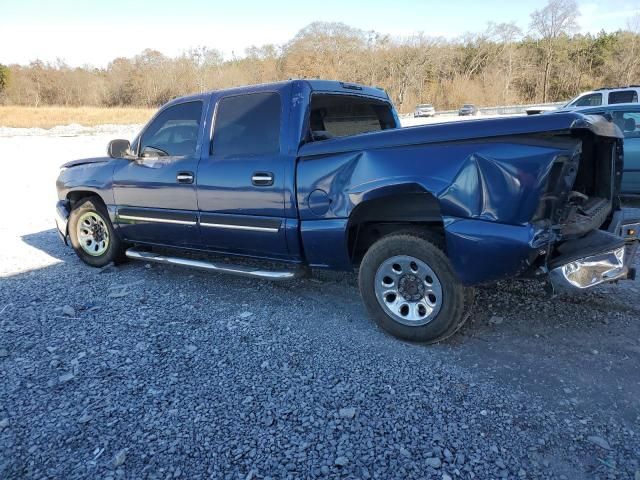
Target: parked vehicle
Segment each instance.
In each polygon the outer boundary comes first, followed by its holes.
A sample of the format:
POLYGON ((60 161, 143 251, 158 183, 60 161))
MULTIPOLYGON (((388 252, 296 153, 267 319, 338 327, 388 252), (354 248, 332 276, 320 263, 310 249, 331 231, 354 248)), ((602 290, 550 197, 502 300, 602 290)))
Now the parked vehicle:
POLYGON ((632 85, 625 87, 618 87, 614 88, 606 87, 582 93, 562 107, 560 110, 565 110, 578 109, 588 107, 603 106, 624 103, 638 103, 638 96, 640 92, 640 85, 632 85))
POLYGON ((624 137, 624 166, 621 184, 621 193, 629 195, 640 195, 640 103, 629 103, 627 104, 618 104, 603 106, 580 110, 581 113, 589 115, 601 115, 605 116, 618 126, 623 133, 624 137))
POLYGON ((480 114, 478 109, 475 105, 471 104, 465 104, 459 109, 458 114, 460 116, 465 116, 476 115, 480 114))
POLYGON ((430 104, 419 104, 421 105, 417 105, 414 114, 414 118, 423 117, 434 117, 436 112, 434 106, 430 104))
POLYGON ((592 107, 626 103, 638 103, 638 98, 640 91, 640 85, 632 85, 624 87, 606 87, 582 93, 568 102, 563 106, 558 107, 546 106, 531 107, 524 110, 528 115, 553 112, 579 110, 592 107))
POLYGON ((292 279, 314 268, 352 271, 358 267, 360 293, 371 316, 385 331, 408 340, 427 342, 442 340, 458 330, 468 315, 475 285, 524 275, 549 280, 557 291, 582 290, 598 284, 634 277, 630 264, 638 239, 639 220, 623 219, 618 199, 619 176, 622 166, 620 130, 602 117, 573 114, 495 119, 402 128, 387 94, 379 89, 331 81, 295 80, 205 93, 174 100, 163 106, 130 144, 126 139, 109 142, 108 157, 72 161, 64 165, 57 180, 57 228, 85 263, 99 267, 128 258, 275 280, 292 279), (213 254, 282 262, 282 268, 220 263, 209 258, 213 254))

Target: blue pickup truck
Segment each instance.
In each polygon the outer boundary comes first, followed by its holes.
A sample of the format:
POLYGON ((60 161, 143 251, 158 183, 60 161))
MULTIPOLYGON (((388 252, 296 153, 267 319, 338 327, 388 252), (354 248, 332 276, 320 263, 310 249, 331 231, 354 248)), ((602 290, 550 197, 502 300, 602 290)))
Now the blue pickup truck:
POLYGON ((334 81, 296 80, 210 92, 176 99, 163 106, 133 141, 110 141, 107 157, 71 161, 62 167, 58 180, 57 228, 85 263, 97 268, 128 258, 274 280, 292 279, 313 269, 359 270, 359 290, 369 314, 387 332, 407 340, 432 343, 452 335, 465 321, 474 298, 472 286, 517 277, 541 278, 558 291, 578 291, 605 282, 634 278, 632 259, 637 246, 639 221, 625 218, 618 197, 622 167, 622 132, 605 118, 571 113, 546 116, 481 120, 402 128, 393 106, 384 90, 334 81), (219 261, 219 257, 245 257, 231 264, 219 261))

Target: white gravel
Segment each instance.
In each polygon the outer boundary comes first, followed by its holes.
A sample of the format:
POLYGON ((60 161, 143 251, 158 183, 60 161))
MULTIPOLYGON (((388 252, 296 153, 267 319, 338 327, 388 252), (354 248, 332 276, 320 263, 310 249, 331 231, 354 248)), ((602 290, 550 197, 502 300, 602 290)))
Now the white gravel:
POLYGON ((428 347, 406 344, 384 334, 368 319, 359 298, 354 275, 322 273, 313 279, 277 284, 135 263, 98 271, 84 265, 59 240, 52 227, 57 166, 72 158, 101 155, 111 137, 133 137, 132 128, 115 128, 92 135, 64 136, 49 133, 0 135, 3 186, 0 199, 0 478, 227 478, 231 479, 330 478, 395 478, 476 479, 503 478, 638 478, 640 455, 640 333, 637 282, 602 287, 582 297, 549 299, 537 283, 507 282, 478 289, 478 300, 469 324, 447 344, 428 347))

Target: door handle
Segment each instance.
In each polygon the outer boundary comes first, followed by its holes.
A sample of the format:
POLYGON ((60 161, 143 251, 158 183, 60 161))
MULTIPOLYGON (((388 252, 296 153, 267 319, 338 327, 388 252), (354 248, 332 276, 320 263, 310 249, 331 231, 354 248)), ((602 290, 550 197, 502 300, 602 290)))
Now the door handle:
POLYGON ((252 176, 252 184, 255 186, 272 186, 274 182, 274 177, 273 173, 269 172, 255 172, 252 176))
POLYGON ((179 183, 188 184, 192 184, 194 181, 194 176, 192 172, 179 172, 176 177, 177 182, 179 183))

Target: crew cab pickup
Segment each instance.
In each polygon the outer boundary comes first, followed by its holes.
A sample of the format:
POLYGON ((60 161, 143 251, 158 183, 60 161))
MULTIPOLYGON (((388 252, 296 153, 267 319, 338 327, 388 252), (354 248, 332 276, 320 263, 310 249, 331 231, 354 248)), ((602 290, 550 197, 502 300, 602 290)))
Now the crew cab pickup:
POLYGON ((601 117, 573 114, 480 120, 403 128, 386 93, 380 89, 333 81, 296 80, 223 90, 176 99, 163 106, 133 141, 110 141, 107 157, 71 161, 63 166, 58 179, 57 226, 65 242, 69 241, 83 262, 98 267, 129 258, 274 280, 292 279, 313 269, 359 270, 359 290, 370 316, 386 331, 404 339, 423 342, 439 341, 454 333, 467 317, 475 285, 518 277, 540 278, 557 291, 579 291, 601 283, 633 278, 632 258, 638 243, 639 220, 626 218, 618 200, 623 143, 621 130, 601 117), (245 257, 230 264, 219 261, 220 257, 245 257))

